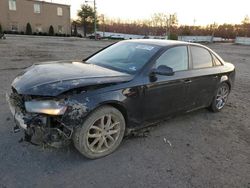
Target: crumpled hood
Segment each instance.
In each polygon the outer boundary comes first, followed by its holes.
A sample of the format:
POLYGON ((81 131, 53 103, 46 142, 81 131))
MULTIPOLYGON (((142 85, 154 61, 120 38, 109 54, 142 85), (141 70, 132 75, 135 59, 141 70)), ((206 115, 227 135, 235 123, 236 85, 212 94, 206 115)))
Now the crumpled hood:
POLYGON ((91 64, 87 64, 80 62, 76 62, 58 61, 56 62, 50 62, 41 64, 37 64, 32 66, 28 68, 13 81, 12 86, 16 89, 19 94, 28 95, 51 96, 56 96, 62 93, 71 89, 92 85, 96 85, 108 83, 115 83, 129 81, 134 77, 131 75, 99 66, 91 64))

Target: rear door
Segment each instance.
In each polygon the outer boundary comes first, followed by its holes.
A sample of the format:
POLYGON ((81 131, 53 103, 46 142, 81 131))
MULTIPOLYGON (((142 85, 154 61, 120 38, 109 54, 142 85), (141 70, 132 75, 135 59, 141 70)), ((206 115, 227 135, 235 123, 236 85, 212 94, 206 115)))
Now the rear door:
POLYGON ((215 66, 214 67, 213 57, 209 50, 201 46, 192 46, 192 44, 189 48, 192 62, 191 60, 191 68, 190 75, 192 75, 190 78, 190 82, 188 86, 188 92, 187 90, 189 110, 190 109, 199 108, 199 107, 208 106, 210 103, 213 97, 220 79, 219 74, 220 76, 220 69, 215 66))

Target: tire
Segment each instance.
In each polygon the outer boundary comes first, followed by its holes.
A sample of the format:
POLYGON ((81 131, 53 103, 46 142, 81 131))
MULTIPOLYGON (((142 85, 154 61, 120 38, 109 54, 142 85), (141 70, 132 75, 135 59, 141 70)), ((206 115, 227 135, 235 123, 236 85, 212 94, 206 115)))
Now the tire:
POLYGON ((212 102, 209 108, 212 112, 217 112, 221 111, 224 107, 226 103, 230 92, 230 88, 228 84, 224 82, 220 84, 216 92, 216 96, 214 97, 212 102))
POLYGON ((85 120, 82 126, 77 128, 74 132, 73 137, 73 141, 74 145, 79 152, 86 157, 90 159, 95 159, 100 158, 106 156, 110 154, 116 150, 120 144, 123 138, 125 131, 125 120, 121 112, 115 108, 108 106, 103 106, 98 108, 89 115, 85 120))

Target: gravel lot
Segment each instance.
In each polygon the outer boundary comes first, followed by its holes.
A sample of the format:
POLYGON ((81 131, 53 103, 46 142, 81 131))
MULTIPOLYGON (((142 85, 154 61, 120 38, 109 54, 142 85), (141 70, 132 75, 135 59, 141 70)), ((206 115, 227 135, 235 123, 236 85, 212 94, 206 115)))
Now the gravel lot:
POLYGON ((229 44, 212 44, 208 45, 227 61, 234 63, 237 70, 235 86, 230 96, 228 103, 223 111, 215 114, 203 109, 165 121, 150 130, 147 137, 136 137, 125 139, 120 148, 110 156, 97 160, 88 160, 81 156, 72 146, 64 149, 58 149, 44 148, 23 142, 17 143, 23 134, 15 134, 11 132, 14 122, 5 101, 5 94, 15 76, 24 68, 38 62, 53 60, 69 59, 80 60, 95 51, 111 43, 107 41, 93 41, 71 38, 56 38, 7 36, 7 40, 0 40, 0 162, 0 188, 9 187, 31 188, 36 187, 143 187, 222 187, 230 187, 250 188, 250 63, 250 46, 244 46, 229 44))

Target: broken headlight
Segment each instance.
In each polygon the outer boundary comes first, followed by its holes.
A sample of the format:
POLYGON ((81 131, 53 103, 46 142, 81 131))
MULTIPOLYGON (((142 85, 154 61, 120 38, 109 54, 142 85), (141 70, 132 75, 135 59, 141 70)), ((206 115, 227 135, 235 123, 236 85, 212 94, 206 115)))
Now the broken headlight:
POLYGON ((46 101, 26 101, 25 104, 25 108, 27 112, 34 113, 39 113, 51 115, 63 115, 65 112, 67 108, 67 106, 61 102, 57 101, 52 101, 48 100, 46 101))

